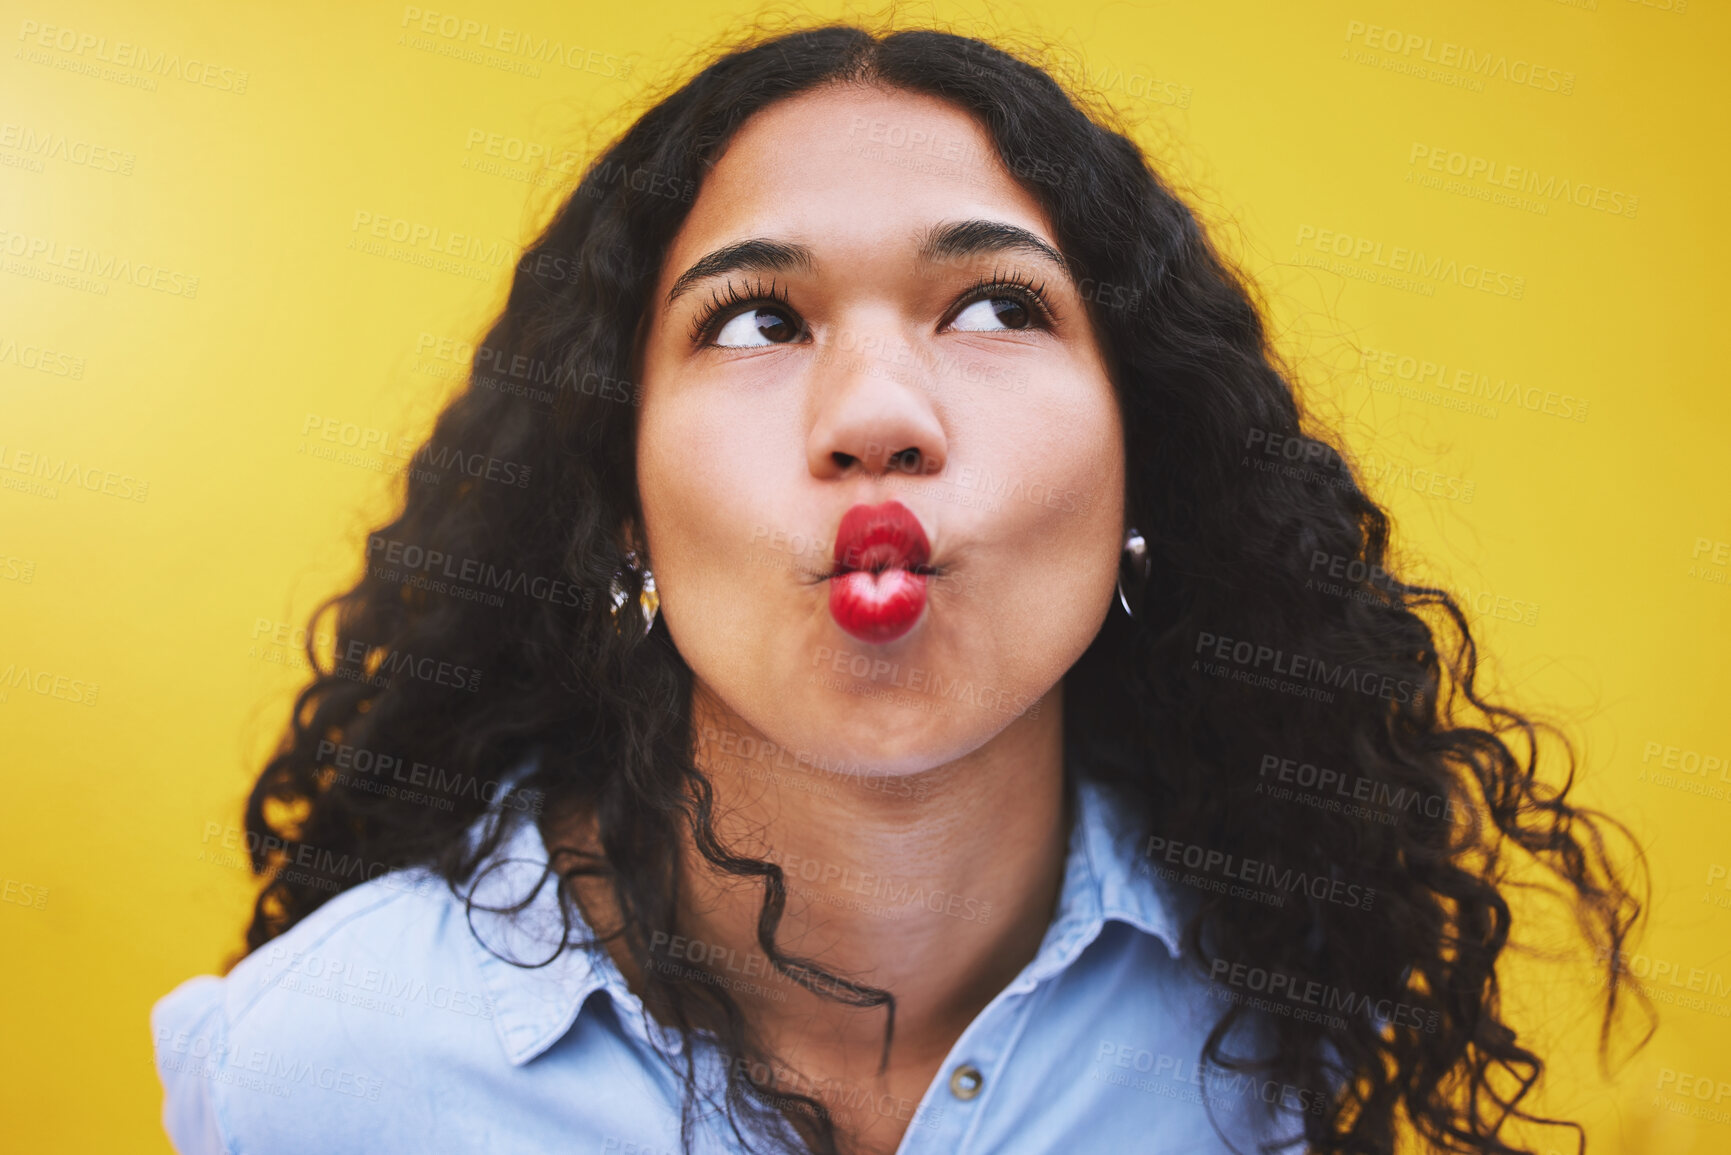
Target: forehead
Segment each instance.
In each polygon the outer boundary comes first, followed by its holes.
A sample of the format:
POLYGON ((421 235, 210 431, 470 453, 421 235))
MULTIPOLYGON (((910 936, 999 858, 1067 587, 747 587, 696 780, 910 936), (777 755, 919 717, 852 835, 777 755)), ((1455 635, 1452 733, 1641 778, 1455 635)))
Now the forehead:
POLYGON ((754 236, 801 242, 813 248, 821 265, 908 259, 923 230, 935 222, 963 219, 999 220, 1021 226, 1052 242, 1052 231, 1040 204, 1006 170, 987 132, 968 112, 937 97, 865 85, 833 84, 778 101, 745 121, 707 177, 668 255, 662 288, 692 261, 719 245, 754 236))

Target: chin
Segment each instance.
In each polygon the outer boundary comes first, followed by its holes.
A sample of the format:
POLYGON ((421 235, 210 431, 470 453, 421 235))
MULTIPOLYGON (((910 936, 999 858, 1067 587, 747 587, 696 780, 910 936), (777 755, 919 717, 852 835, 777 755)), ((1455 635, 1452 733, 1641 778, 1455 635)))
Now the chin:
POLYGON ((965 756, 990 740, 1016 718, 963 703, 873 687, 862 681, 861 688, 895 696, 886 700, 818 686, 803 687, 805 693, 790 698, 801 703, 788 731, 808 737, 802 748, 811 752, 801 763, 815 768, 893 776, 915 775, 965 756))

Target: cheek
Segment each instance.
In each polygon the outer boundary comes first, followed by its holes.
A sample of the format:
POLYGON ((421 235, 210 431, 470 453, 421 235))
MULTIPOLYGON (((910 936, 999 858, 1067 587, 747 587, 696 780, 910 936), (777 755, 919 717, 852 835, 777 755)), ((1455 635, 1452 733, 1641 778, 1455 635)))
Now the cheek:
POLYGON ((769 581, 787 578, 792 558, 785 546, 796 527, 787 506, 786 486, 776 480, 788 476, 787 445, 798 446, 787 431, 769 428, 765 414, 708 400, 704 405, 677 398, 665 404, 645 406, 638 444, 638 480, 649 547, 668 624, 682 650, 704 651, 722 643, 737 650, 769 581))
POLYGON ((996 610, 1004 625, 1025 633, 1031 644, 1024 652, 1036 658, 1030 676, 1055 680, 1091 642, 1109 607, 1116 578, 1122 520, 1122 466, 1117 454, 1048 458, 1037 472, 1030 471, 1015 513, 1016 558, 1007 571, 1012 589, 996 610))
POLYGON ((1032 579, 1056 592, 1045 612, 1086 633, 1089 641, 1099 624, 1098 605, 1115 584, 1123 521, 1124 460, 1115 403, 1103 393, 1087 393, 1087 404, 1066 406, 1063 416, 1052 415, 1050 428, 1062 431, 1060 436, 1046 438, 1031 470, 1024 504, 1033 519, 1023 538, 1032 548, 1032 579))
POLYGON ((967 558, 968 573, 960 575, 945 605, 944 647, 969 666, 1013 682, 1018 690, 1042 689, 1061 676, 1094 638, 1111 605, 1122 535, 1124 462, 1115 405, 1103 384, 1096 389, 1068 389, 975 427, 981 455, 965 455, 955 470, 955 494, 981 503, 974 516, 984 544, 967 558))
POLYGON ((723 561, 748 541, 752 502, 740 490, 744 465, 726 451, 718 428, 665 421, 649 429, 639 448, 639 482, 651 555, 658 570, 665 572, 664 595, 677 601, 688 578, 714 579, 732 568, 723 561))
POLYGON ((1012 427, 999 430, 987 468, 1000 475, 991 487, 1005 492, 1002 514, 1006 529, 1019 540, 1028 560, 1042 567, 1062 566, 1082 576, 1099 565, 1103 542, 1115 541, 1123 514, 1124 465, 1121 428, 1107 385, 1069 389, 1018 417, 1012 427))

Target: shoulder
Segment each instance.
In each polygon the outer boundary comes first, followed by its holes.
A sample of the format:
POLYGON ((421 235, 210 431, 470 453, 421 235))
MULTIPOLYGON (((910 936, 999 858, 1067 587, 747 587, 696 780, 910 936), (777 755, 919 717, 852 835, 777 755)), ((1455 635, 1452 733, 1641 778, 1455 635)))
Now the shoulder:
POLYGON ((362 884, 337 895, 286 933, 241 960, 225 978, 206 974, 189 979, 158 1001, 151 1014, 156 1063, 165 1088, 164 1123, 179 1152, 232 1152, 237 1135, 265 1133, 284 1140, 353 1132, 352 1124, 378 1125, 378 1105, 401 1075, 391 1073, 395 1060, 458 1046, 500 1055, 489 1021, 492 1009, 457 933, 468 934, 462 908, 441 878, 421 872, 398 872, 362 884))
POLYGON ((679 1110, 654 1066, 641 1010, 602 951, 583 946, 589 929, 562 903, 536 823, 524 818, 502 834, 497 850, 474 878, 456 887, 427 870, 390 873, 344 892, 236 965, 226 977, 198 976, 159 1000, 152 1013, 158 1067, 165 1088, 164 1123, 180 1154, 250 1155, 259 1149, 364 1150, 379 1155, 437 1150, 528 1150, 638 1137, 670 1120, 676 1136, 679 1110), (587 999, 603 988, 611 999, 587 999))

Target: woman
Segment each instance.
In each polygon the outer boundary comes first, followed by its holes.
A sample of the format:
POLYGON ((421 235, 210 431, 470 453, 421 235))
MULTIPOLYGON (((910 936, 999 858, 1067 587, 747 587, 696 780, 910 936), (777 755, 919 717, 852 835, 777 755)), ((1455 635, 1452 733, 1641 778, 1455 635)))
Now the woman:
MULTIPOLYGON (((1453 600, 1387 572, 1388 520, 1329 442, 1309 434, 1247 291, 1127 138, 1092 121, 1038 68, 962 36, 823 27, 731 51, 652 107, 598 161, 519 265, 505 311, 476 352, 470 386, 439 418, 398 517, 367 540, 367 574, 335 604, 335 654, 323 656, 247 806, 248 846, 265 881, 239 964, 180 986, 152 1014, 168 1128, 180 1150, 945 1152, 1387 1150, 1406 1126, 1447 1150, 1499 1151, 1542 1062, 1499 1017, 1495 965, 1510 930, 1500 879, 1525 855, 1556 874, 1593 942, 1614 961, 1640 909, 1588 816, 1535 776, 1532 724, 1474 692, 1475 649, 1453 600)), ((1607 1022, 1620 989, 1607 963, 1607 1022)))

